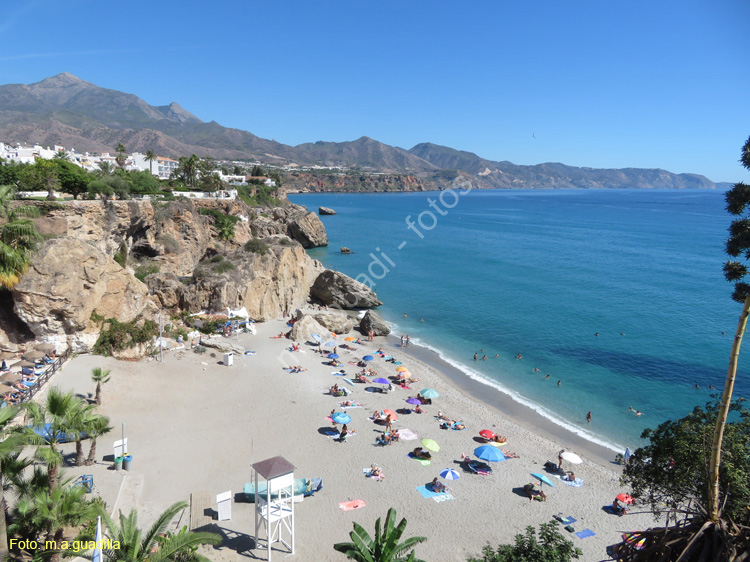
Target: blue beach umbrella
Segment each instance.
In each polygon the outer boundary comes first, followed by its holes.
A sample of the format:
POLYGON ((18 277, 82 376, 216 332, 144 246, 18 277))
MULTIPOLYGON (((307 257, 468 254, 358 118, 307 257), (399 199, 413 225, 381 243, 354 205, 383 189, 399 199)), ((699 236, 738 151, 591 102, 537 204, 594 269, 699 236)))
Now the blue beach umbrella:
POLYGON ((545 483, 552 487, 554 487, 553 483, 546 476, 542 474, 536 473, 531 473, 531 477, 532 476, 538 479, 543 483, 545 483))
POLYGON ((439 397, 439 393, 433 389, 429 388, 426 388, 421 391, 421 395, 426 398, 430 398, 430 399, 439 397))
POLYGON ((352 380, 348 378, 343 378, 342 380, 350 385, 354 386, 354 384, 352 380))
POLYGON ((335 347, 338 345, 337 342, 333 341, 329 341, 325 343, 322 345, 325 347, 335 347))
POLYGON ((373 383, 386 384, 390 384, 390 381, 384 378, 380 377, 372 380, 373 383))
POLYGON ((440 476, 446 480, 455 480, 459 479, 460 476, 458 472, 450 468, 447 468, 440 472, 440 476))
POLYGON ((498 449, 492 446, 484 445, 479 447, 474 450, 474 455, 478 457, 479 459, 490 462, 500 462, 505 460, 504 454, 498 449))
POLYGON ((351 419, 349 415, 343 412, 335 412, 331 417, 332 421, 336 423, 344 424, 348 423, 352 420, 351 419))
POLYGON ((321 342, 322 339, 320 335, 318 334, 311 334, 312 339, 313 339, 318 342, 321 342))
POLYGON ((329 353, 327 356, 328 358, 333 359, 338 359, 339 357, 339 355, 335 353, 329 353))
POLYGON ((371 355, 367 355, 362 358, 364 362, 365 361, 371 361, 375 358, 371 355))

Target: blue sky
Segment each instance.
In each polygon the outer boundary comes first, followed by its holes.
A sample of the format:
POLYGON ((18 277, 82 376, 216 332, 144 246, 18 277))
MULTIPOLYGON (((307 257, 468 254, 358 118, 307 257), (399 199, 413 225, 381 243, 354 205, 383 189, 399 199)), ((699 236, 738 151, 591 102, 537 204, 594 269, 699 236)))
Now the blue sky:
POLYGON ((513 2, 507 0, 363 2, 306 1, 120 2, 31 0, 2 8, 0 19, 0 83, 32 83, 65 70, 100 86, 133 93, 156 106, 175 101, 199 117, 292 145, 319 140, 346 141, 365 135, 404 148, 427 141, 477 153, 486 158, 524 164, 554 162, 593 167, 642 167, 703 174, 715 181, 750 179, 738 163, 740 148, 750 134, 747 93, 750 89, 750 5, 746 0, 605 2, 601 0, 513 2))

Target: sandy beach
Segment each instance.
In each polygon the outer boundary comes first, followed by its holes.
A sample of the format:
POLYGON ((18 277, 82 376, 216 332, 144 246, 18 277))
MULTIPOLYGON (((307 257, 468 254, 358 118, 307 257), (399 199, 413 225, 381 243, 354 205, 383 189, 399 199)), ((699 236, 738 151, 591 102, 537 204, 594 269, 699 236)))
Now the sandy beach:
MULTIPOLYGON (((112 380, 103 387, 102 413, 110 417, 114 430, 98 441, 98 458, 95 467, 67 468, 67 475, 93 474, 95 487, 113 511, 138 508, 141 526, 149 525, 157 514, 176 501, 188 501, 191 493, 206 491, 213 495, 232 490, 232 520, 216 522, 209 529, 226 536, 222 547, 205 549, 211 560, 267 559, 265 549, 253 549, 253 504, 243 500, 242 486, 251 480, 251 463, 281 454, 296 467, 295 478, 323 477, 323 490, 295 505, 296 551, 293 560, 345 560, 331 545, 347 540, 354 520, 373 533, 374 521, 391 507, 408 520, 406 536, 425 536, 428 540, 417 548, 417 557, 429 561, 462 561, 480 554, 483 545, 508 543, 529 524, 535 527, 559 513, 576 517, 575 532, 589 529, 596 534, 583 539, 563 531, 583 552, 582 561, 606 560, 606 546, 620 541, 620 533, 654 525, 647 507, 635 505, 625 517, 618 517, 603 510, 623 488, 619 484, 620 467, 610 462, 613 456, 559 430, 539 431, 539 423, 510 405, 498 403, 499 410, 477 399, 483 389, 465 390, 452 377, 394 346, 389 338, 379 338, 352 351, 337 348, 348 377, 360 369, 347 363, 382 348, 402 362, 419 382, 387 394, 368 392, 366 384, 348 385, 303 341, 302 352, 289 352, 290 340, 271 338, 287 328, 281 319, 257 325, 257 335, 243 334, 235 342, 256 354, 235 356, 233 367, 222 366, 220 352, 196 354, 189 350, 166 352, 163 361, 124 362, 97 356, 77 356, 47 384, 88 396, 95 391, 89 375, 94 366, 112 369, 112 380), (419 439, 377 447, 375 439, 384 429, 369 419, 374 410, 405 408, 405 399, 428 386, 440 394, 422 414, 400 414, 394 429, 410 429, 419 439), (464 471, 460 465, 462 452, 469 455, 483 443, 477 433, 486 428, 509 438, 504 448, 521 456, 492 464, 493 474, 485 476, 464 471), (584 481, 580 488, 567 485, 544 471, 544 461, 555 461, 562 448, 580 454, 583 464, 565 466, 584 481), (345 410, 352 418, 349 428, 357 431, 342 444, 324 433, 333 426, 326 416, 344 399, 359 401, 364 407, 345 410), (422 497, 416 488, 428 483, 445 468, 455 468, 461 478, 447 483, 452 499, 441 501, 422 497), (128 473, 112 468, 112 442, 119 439, 123 422, 134 464, 128 473), (549 500, 533 503, 519 492, 535 472, 549 475, 555 487, 543 486, 549 500), (441 446, 428 467, 407 456, 425 438, 433 439, 441 446), (435 417, 439 409, 450 418, 463 420, 466 431, 441 430, 435 417), (381 481, 365 477, 362 469, 376 463, 386 476, 381 481), (353 390, 347 399, 329 395, 327 389, 335 383, 353 390), (362 499, 366 506, 346 513, 339 508, 339 502, 362 499), (307 371, 291 374, 282 368, 299 364, 307 371)), ((369 365, 383 378, 396 374, 394 365, 377 356, 369 365)), ((175 524, 188 525, 187 510, 175 524)), ((64 453, 74 452, 74 445, 65 445, 64 453)))

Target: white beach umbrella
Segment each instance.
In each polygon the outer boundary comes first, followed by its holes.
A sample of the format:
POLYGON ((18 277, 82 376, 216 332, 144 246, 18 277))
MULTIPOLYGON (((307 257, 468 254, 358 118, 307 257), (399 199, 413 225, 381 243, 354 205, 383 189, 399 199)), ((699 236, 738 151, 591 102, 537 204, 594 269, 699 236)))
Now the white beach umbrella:
POLYGON ((579 456, 574 453, 568 451, 566 451, 561 454, 562 458, 567 461, 573 464, 580 464, 583 462, 582 460, 579 456))

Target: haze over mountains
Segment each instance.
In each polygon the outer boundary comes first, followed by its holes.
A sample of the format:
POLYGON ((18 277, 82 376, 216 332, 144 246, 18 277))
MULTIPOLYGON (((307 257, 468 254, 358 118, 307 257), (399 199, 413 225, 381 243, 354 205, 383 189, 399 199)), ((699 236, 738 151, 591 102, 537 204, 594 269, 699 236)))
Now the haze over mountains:
POLYGON ((175 103, 153 107, 135 95, 98 87, 67 72, 29 85, 16 84, 0 86, 0 141, 38 143, 44 146, 61 145, 82 152, 109 152, 121 141, 129 152, 152 150, 161 156, 177 157, 193 153, 225 159, 248 159, 275 164, 342 166, 368 172, 413 176, 420 179, 409 182, 396 182, 395 185, 418 185, 422 188, 438 188, 446 186, 458 175, 470 176, 475 186, 485 188, 713 188, 717 185, 699 174, 675 174, 659 169, 604 169, 582 168, 553 163, 526 166, 488 160, 471 153, 429 143, 421 143, 408 150, 384 144, 367 137, 341 143, 320 141, 291 146, 258 137, 247 131, 225 127, 215 122, 205 122, 175 103))

